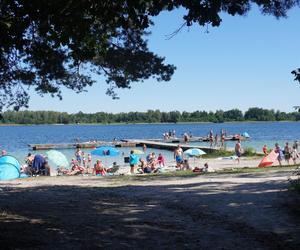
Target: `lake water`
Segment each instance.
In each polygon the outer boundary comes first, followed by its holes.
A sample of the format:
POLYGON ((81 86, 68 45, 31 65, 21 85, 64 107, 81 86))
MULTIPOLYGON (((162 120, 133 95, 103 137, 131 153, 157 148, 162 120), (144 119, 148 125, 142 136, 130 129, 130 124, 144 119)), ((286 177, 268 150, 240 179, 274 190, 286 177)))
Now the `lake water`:
MULTIPOLYGON (((300 140, 300 122, 252 122, 248 123, 244 122, 242 123, 226 123, 218 124, 210 123, 188 124, 139 124, 117 125, 43 125, 21 126, 0 126, 0 148, 7 150, 9 154, 16 156, 22 162, 24 158, 30 150, 27 144, 48 143, 62 143, 73 142, 77 137, 81 141, 98 140, 111 141, 115 138, 120 139, 137 139, 162 138, 162 134, 170 130, 175 130, 178 137, 185 132, 190 132, 195 136, 203 136, 207 135, 210 129, 219 134, 221 129, 225 129, 228 134, 234 134, 246 132, 251 136, 251 140, 242 142, 242 147, 251 147, 260 150, 265 143, 271 149, 276 141, 283 146, 286 141, 291 143, 295 140, 300 140)), ((70 158, 74 157, 74 150, 61 150, 70 158)), ((105 159, 109 165, 114 160, 120 161, 124 158, 121 156, 116 159, 105 159)), ((127 156, 131 148, 121 148, 122 153, 127 156)), ((227 147, 234 147, 233 142, 228 142, 227 147)), ((162 152, 171 158, 171 152, 162 152)), ((158 150, 149 149, 149 152, 153 151, 158 153, 158 150)), ((88 153, 89 149, 84 152, 88 153)))

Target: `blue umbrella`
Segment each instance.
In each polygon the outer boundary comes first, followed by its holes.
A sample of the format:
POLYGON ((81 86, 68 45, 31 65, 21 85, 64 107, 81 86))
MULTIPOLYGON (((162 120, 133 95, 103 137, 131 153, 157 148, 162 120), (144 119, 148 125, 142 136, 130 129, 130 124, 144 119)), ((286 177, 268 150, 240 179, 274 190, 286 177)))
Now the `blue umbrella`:
POLYGON ((188 155, 190 157, 200 156, 206 154, 203 150, 196 148, 191 148, 193 149, 189 149, 184 152, 184 154, 188 155))
POLYGON ((119 154, 119 150, 115 149, 117 148, 106 146, 102 146, 95 149, 96 150, 91 151, 91 154, 94 155, 104 157, 109 157, 118 156, 119 154))

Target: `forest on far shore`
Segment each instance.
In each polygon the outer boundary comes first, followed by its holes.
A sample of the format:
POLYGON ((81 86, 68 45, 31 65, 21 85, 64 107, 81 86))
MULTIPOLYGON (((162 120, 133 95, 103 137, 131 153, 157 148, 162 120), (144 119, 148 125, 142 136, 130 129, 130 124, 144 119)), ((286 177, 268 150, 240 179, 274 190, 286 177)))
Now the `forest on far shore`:
POLYGON ((233 109, 225 111, 221 110, 207 112, 207 111, 182 112, 176 111, 164 112, 157 110, 149 110, 145 112, 109 113, 103 112, 89 113, 77 112, 79 113, 70 114, 66 112, 46 111, 7 111, 2 113, 0 123, 3 124, 58 124, 99 123, 103 124, 116 123, 166 123, 189 122, 214 122, 216 123, 242 121, 300 121, 300 112, 292 112, 288 113, 260 108, 254 107, 256 108, 250 108, 244 113, 238 109, 233 109))

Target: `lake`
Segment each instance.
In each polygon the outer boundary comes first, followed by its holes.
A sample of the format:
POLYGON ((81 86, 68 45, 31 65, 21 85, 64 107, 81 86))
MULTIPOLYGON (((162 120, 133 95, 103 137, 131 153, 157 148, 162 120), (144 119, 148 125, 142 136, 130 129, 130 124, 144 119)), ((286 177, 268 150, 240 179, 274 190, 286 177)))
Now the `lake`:
MULTIPOLYGON (((203 123, 181 124, 132 124, 110 125, 42 125, 20 126, 0 126, 0 148, 7 150, 9 154, 16 156, 22 162, 24 158, 30 150, 27 144, 48 143, 61 143, 74 142, 77 137, 82 141, 96 140, 111 141, 115 138, 120 139, 162 138, 162 134, 170 130, 175 130, 178 137, 185 132, 190 132, 195 136, 203 136, 207 135, 210 129, 219 134, 221 129, 225 129, 228 134, 234 134, 246 132, 251 136, 251 140, 242 142, 242 147, 251 147, 260 150, 265 143, 271 149, 276 141, 283 146, 286 141, 291 143, 295 140, 300 140, 300 122, 242 122, 240 123, 203 123)), ((70 158, 74 156, 74 150, 61 150, 70 158)), ((121 148, 122 152, 126 155, 130 152, 130 148, 121 148)), ((235 142, 227 142, 227 147, 233 147, 235 142)), ((169 157, 171 157, 172 152, 163 152, 169 157)), ((107 159, 107 164, 110 164, 114 159, 107 159)), ((122 160, 122 155, 117 160, 122 160)), ((158 153, 158 150, 150 150, 158 153)), ((90 151, 86 149, 86 154, 90 151)))

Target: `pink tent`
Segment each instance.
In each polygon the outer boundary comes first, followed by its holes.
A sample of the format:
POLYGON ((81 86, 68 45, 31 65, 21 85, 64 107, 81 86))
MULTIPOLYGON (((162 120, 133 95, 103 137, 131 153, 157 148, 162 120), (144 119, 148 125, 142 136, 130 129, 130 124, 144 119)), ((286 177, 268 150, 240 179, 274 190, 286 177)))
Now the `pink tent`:
POLYGON ((268 155, 264 157, 258 166, 259 167, 267 167, 272 165, 276 160, 278 156, 278 152, 277 154, 273 149, 268 155))

